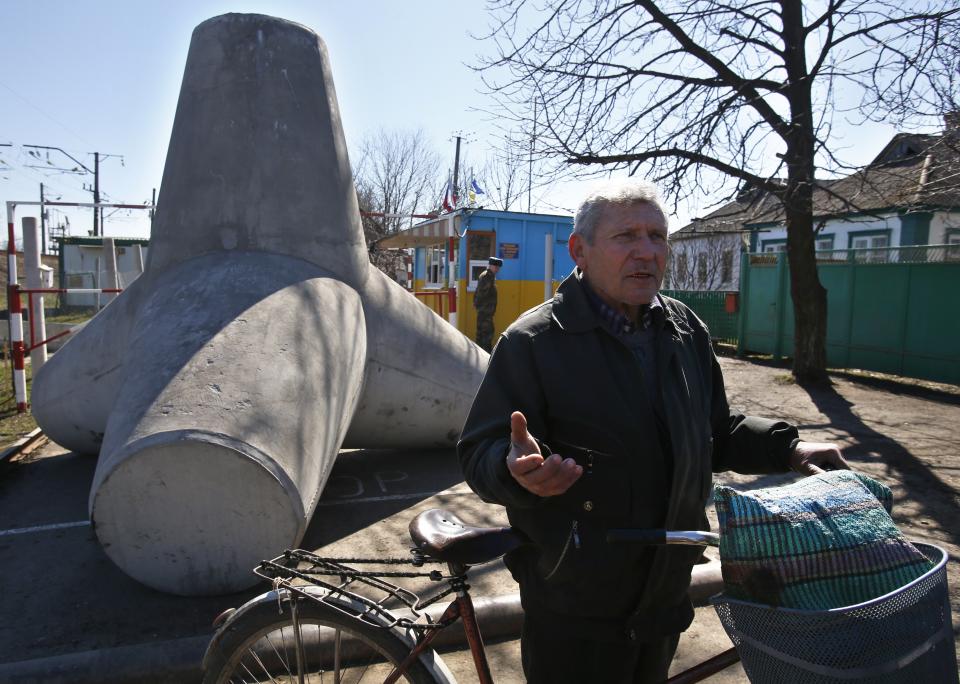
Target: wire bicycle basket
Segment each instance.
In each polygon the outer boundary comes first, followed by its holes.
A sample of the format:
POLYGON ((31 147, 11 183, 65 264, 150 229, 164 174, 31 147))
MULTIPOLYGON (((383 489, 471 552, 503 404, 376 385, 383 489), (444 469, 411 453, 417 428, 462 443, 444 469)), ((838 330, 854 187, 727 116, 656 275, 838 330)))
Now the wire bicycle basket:
POLYGON ((754 682, 789 682, 797 684, 821 684, 841 682, 868 682, 872 684, 958 682, 958 673, 946 573, 947 553, 937 546, 915 542, 916 546, 935 566, 918 578, 888 594, 858 604, 830 610, 803 610, 775 607, 729 598, 720 593, 711 600, 729 637, 736 647, 748 677, 754 682))

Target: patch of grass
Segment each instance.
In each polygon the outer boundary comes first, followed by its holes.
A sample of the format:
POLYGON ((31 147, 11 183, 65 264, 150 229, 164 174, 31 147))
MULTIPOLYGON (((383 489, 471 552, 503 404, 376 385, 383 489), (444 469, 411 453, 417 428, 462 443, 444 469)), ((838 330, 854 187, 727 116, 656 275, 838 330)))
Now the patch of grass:
POLYGON ((70 312, 69 311, 57 314, 47 314, 44 320, 48 323, 81 323, 89 320, 93 315, 89 312, 80 311, 70 312))
MULTIPOLYGON (((8 358, 0 367, 0 421, 0 448, 4 448, 29 433, 37 427, 34 417, 29 411, 21 414, 17 412, 16 403, 12 381, 12 365, 8 358)), ((28 362, 25 367, 27 382, 27 394, 29 398, 32 382, 32 371, 31 366, 28 362)))
POLYGON ((781 385, 789 385, 796 384, 796 380, 791 373, 785 373, 783 374, 777 374, 774 378, 774 383, 781 385))

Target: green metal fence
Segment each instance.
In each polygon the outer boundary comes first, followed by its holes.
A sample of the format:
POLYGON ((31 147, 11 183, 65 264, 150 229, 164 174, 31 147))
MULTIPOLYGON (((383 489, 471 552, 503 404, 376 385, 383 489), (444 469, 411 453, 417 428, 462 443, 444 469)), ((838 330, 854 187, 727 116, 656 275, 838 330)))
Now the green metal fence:
MULTIPOLYGON (((828 366, 839 368, 858 368, 960 384, 960 250, 956 244, 817 252, 818 272, 821 283, 827 289, 828 305, 826 350, 828 366)), ((743 254, 741 272, 741 312, 738 349, 771 354, 776 358, 793 356, 794 319, 786 254, 743 254)))
POLYGON ((663 290, 662 294, 678 300, 690 307, 707 325, 711 334, 711 338, 729 344, 737 344, 739 324, 739 316, 737 303, 738 293, 721 291, 687 291, 663 290), (727 312, 727 302, 732 295, 734 313, 727 312))

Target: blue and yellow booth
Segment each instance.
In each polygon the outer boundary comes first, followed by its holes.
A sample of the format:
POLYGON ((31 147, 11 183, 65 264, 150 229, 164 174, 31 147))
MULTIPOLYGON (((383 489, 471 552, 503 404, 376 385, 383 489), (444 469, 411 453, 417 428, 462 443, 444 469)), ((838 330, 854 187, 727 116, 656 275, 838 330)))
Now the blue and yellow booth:
POLYGON ((446 318, 472 340, 476 335, 476 314, 472 301, 478 278, 492 255, 504 260, 497 277, 498 304, 494 320, 495 334, 499 334, 522 313, 551 297, 557 286, 571 271, 574 265, 568 253, 567 244, 574 220, 569 216, 465 208, 424 221, 379 241, 380 249, 405 249, 413 252, 413 293, 440 315, 446 318))

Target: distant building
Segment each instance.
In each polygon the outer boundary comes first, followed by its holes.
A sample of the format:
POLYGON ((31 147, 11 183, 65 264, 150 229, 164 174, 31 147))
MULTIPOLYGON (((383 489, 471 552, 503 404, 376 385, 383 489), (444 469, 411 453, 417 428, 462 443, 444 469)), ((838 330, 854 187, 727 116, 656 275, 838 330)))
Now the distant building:
MULTIPOLYGON (((59 259, 58 268, 61 286, 70 289, 98 289, 108 286, 104 283, 106 274, 103 258, 103 237, 91 237, 67 236, 57 239, 59 246, 59 259)), ((126 288, 140 273, 136 257, 136 246, 140 247, 144 264, 146 260, 149 240, 137 238, 119 238, 113 238, 116 252, 117 269, 120 288, 126 288)), ((63 303, 67 306, 96 306, 98 302, 96 294, 69 294, 64 296, 63 303)))
POLYGON ((379 241, 377 247, 381 249, 407 249, 413 252, 413 290, 426 304, 445 317, 449 317, 451 286, 455 286, 456 327, 473 340, 476 329, 476 313, 472 305, 472 296, 480 273, 486 268, 489 256, 497 256, 505 261, 497 276, 498 304, 494 320, 495 333, 499 334, 519 315, 552 295, 557 285, 572 271, 574 265, 566 246, 574 223, 571 216, 502 211, 478 208, 457 210, 422 222, 379 241))
MULTIPOLYGON (((870 260, 897 259, 895 252, 883 248, 919 245, 946 245, 935 258, 960 259, 960 112, 946 117, 945 132, 937 135, 897 134, 865 168, 847 177, 819 182, 814 194, 814 223, 818 258, 844 258, 849 249, 868 249, 870 260)), ((739 254, 744 251, 773 253, 786 250, 786 230, 782 206, 776 198, 763 191, 749 190, 707 216, 696 220, 671 235, 672 251, 666 287, 679 290, 739 290, 739 254)))

